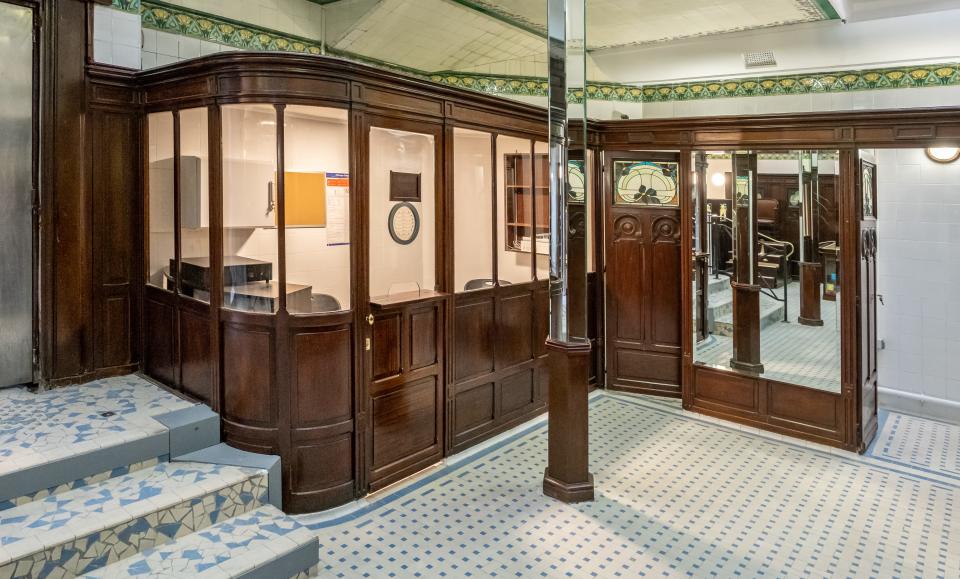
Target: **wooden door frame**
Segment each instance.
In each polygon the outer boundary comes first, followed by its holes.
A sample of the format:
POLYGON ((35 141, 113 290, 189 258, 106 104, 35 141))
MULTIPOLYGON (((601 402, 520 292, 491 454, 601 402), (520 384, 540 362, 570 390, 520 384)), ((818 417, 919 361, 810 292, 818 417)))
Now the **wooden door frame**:
MULTIPOLYGON (((612 345, 614 341, 609 334, 610 328, 608 306, 612 284, 607 275, 610 264, 609 255, 613 242, 610 229, 611 212, 615 204, 615 191, 613 165, 618 160, 644 160, 677 162, 679 166, 678 187, 680 201, 678 207, 637 206, 637 209, 658 210, 676 212, 679 220, 681 284, 689 283, 690 276, 685 259, 690 243, 686 223, 690 211, 688 195, 690 162, 689 152, 683 149, 671 150, 614 149, 604 151, 599 163, 602 168, 599 195, 602 209, 599 221, 602 223, 599 252, 602 256, 602 301, 598 318, 602 320, 601 333, 603 342, 602 363, 604 370, 604 388, 616 389, 609 371, 615 367, 609 358, 615 349, 612 345)), ((682 396, 684 380, 684 355, 688 321, 684 313, 689 307, 687 292, 680 287, 680 300, 681 316, 677 321, 681 335, 678 360, 680 366, 678 390, 675 394, 652 388, 638 388, 636 392, 678 398, 682 396)))

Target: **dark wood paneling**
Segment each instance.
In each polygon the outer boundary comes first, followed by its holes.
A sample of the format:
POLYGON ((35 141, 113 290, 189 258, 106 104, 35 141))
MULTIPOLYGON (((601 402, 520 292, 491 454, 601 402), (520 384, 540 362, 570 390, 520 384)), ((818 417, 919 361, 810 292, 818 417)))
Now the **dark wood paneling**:
POLYGON ((454 311, 454 354, 455 380, 459 381, 494 371, 494 347, 496 331, 495 318, 495 299, 492 295, 476 301, 457 296, 454 311))
POLYGON ((504 417, 509 418, 533 405, 537 403, 537 391, 535 379, 535 369, 531 368, 524 371, 518 372, 501 381, 500 388, 500 415, 504 417))
POLYGON ((223 364, 224 416, 231 421, 246 425, 269 427, 275 427, 277 422, 277 398, 273 383, 274 359, 272 332, 264 329, 245 327, 233 324, 225 324, 222 331, 223 347, 223 364))
POLYGON ((410 334, 408 340, 411 345, 410 351, 411 355, 410 370, 418 370, 438 363, 438 337, 440 333, 438 312, 435 308, 431 307, 426 309, 411 311, 410 316, 409 330, 410 334))
POLYGON ((485 382, 467 389, 458 389, 455 397, 453 430, 458 437, 470 433, 479 427, 492 426, 497 417, 496 400, 496 384, 492 382, 485 382))
POLYGON ((295 352, 294 394, 296 403, 293 407, 293 424, 299 428, 331 424, 351 420, 353 415, 352 394, 352 377, 351 332, 349 328, 334 328, 334 329, 294 334, 292 342, 295 352))
POLYGON ((696 375, 696 381, 694 387, 694 394, 696 402, 705 406, 746 414, 755 415, 760 414, 760 396, 758 380, 752 377, 739 375, 727 372, 698 369, 696 375))
MULTIPOLYGON (((352 495, 353 473, 353 437, 351 432, 315 443, 305 443, 296 446, 293 452, 294 456, 291 485, 292 493, 300 503, 306 503, 306 497, 310 497, 312 503, 310 510, 328 508, 348 499, 352 495)), ((306 510, 297 507, 297 511, 306 510)))
POLYGON ((840 430, 842 405, 840 397, 833 393, 782 383, 767 381, 768 410, 771 421, 778 422, 790 427, 802 429, 817 427, 830 433, 838 434, 840 430))
MULTIPOLYGON (((144 364, 144 368, 147 374, 169 385, 175 385, 175 368, 176 364, 174 339, 177 333, 175 322, 175 312, 172 305, 147 298, 144 305, 144 339, 146 355, 144 364)), ((160 289, 148 288, 149 291, 160 293, 160 289)))
POLYGON ((420 460, 425 455, 435 454, 438 450, 440 441, 436 418, 441 412, 438 402, 438 385, 436 377, 431 376, 410 384, 372 399, 373 446, 372 466, 373 470, 373 479, 388 476, 389 472, 410 462, 420 460))
POLYGON ((533 295, 530 291, 521 294, 504 297, 500 300, 499 316, 496 346, 497 368, 505 368, 533 359, 533 320, 531 315, 534 311, 533 304, 533 295))
POLYGON ((386 316, 377 318, 373 325, 372 351, 371 355, 374 381, 401 374, 401 362, 403 351, 403 346, 401 342, 402 334, 402 314, 397 311, 386 316))
POLYGON ((209 315, 202 315, 186 310, 181 310, 179 327, 180 337, 181 384, 183 391, 192 397, 205 403, 210 404, 213 392, 213 364, 216 358, 210 351, 211 344, 209 315))

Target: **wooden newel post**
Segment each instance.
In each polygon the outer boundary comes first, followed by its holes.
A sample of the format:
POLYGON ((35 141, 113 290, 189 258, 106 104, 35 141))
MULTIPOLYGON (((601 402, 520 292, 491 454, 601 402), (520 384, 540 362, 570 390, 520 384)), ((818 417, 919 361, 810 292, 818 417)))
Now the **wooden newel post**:
POLYGON ((543 486, 545 494, 565 502, 591 501, 594 496, 593 478, 589 471, 588 425, 588 390, 590 355, 590 344, 586 334, 586 201, 573 196, 567 180, 568 153, 572 134, 583 138, 582 148, 586 150, 586 99, 568 103, 568 90, 585 87, 585 23, 584 0, 548 0, 548 7, 550 214, 550 336, 547 341, 549 373, 549 451, 543 486), (574 123, 582 125, 580 130, 570 131, 574 123))

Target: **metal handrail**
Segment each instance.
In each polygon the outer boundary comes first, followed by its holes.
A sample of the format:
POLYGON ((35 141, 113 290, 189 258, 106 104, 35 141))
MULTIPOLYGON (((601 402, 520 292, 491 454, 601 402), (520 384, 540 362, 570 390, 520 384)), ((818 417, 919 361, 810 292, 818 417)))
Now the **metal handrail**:
MULTIPOLYGON (((770 287, 763 282, 764 277, 760 276, 760 281, 761 291, 766 295, 784 304, 784 310, 783 321, 788 322, 789 318, 788 314, 789 302, 788 286, 789 282, 789 258, 793 256, 796 248, 792 243, 783 240, 779 240, 758 231, 757 234, 759 238, 766 240, 768 245, 776 245, 789 247, 789 251, 779 256, 781 260, 780 266, 782 270, 783 296, 781 297, 776 294, 775 289, 770 287)), ((714 215, 721 229, 726 232, 733 238, 732 227, 733 221, 726 217, 718 215, 714 215), (729 222, 730 226, 722 222, 724 221, 729 222)), ((720 272, 715 268, 715 274, 718 278, 720 272)), ((763 240, 759 243, 763 245, 763 240)))

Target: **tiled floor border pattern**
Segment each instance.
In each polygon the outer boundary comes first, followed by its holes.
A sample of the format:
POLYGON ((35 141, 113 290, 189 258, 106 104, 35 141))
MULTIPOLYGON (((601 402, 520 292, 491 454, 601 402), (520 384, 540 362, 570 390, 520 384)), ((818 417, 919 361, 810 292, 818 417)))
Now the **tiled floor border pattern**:
MULTIPOLYGON (((679 101, 739 97, 799 95, 889 89, 951 86, 960 85, 960 63, 947 62, 930 64, 855 70, 842 70, 780 75, 717 79, 637 86, 614 83, 588 82, 586 93, 588 99, 637 103, 679 101)), ((113 7, 127 12, 140 12, 143 27, 200 39, 244 50, 292 52, 317 55, 324 53, 433 81, 440 84, 497 95, 547 97, 548 83, 544 78, 470 74, 453 71, 431 72, 417 70, 347 52, 325 49, 318 40, 301 37, 154 0, 113 0, 113 7)), ((571 91, 571 100, 581 100, 584 95, 584 91, 571 91)))
MULTIPOLYGON (((567 576, 590 575, 589 569, 595 570, 598 560, 602 566, 615 558, 620 562, 626 555, 637 567, 628 573, 659 575, 664 563, 669 563, 670 557, 677 556, 663 574, 690 572, 689 562, 701 572, 709 572, 711 564, 717 564, 729 571, 731 566, 737 567, 736 573, 746 572, 745 564, 758 565, 762 562, 765 573, 780 576, 825 576, 853 568, 874 576, 884 576, 897 570, 905 574, 914 575, 911 564, 925 564, 923 576, 951 576, 955 571, 960 574, 960 558, 950 559, 958 547, 955 537, 945 537, 937 532, 949 533, 949 529, 940 529, 938 525, 951 525, 955 499, 960 491, 960 476, 913 464, 924 461, 916 456, 903 461, 887 457, 879 459, 871 455, 862 456, 840 450, 722 421, 682 410, 677 402, 647 397, 606 393, 595 393, 591 401, 591 414, 595 414, 605 405, 616 404, 641 408, 662 415, 667 415, 726 432, 738 432, 748 437, 755 437, 767 453, 796 457, 797 463, 808 463, 827 470, 833 477, 854 475, 858 482, 870 483, 889 502, 890 497, 898 497, 909 504, 906 522, 912 524, 922 517, 943 517, 932 525, 924 524, 922 537, 909 538, 910 545, 904 543, 903 536, 888 537, 888 533, 899 533, 901 529, 889 530, 891 512, 884 514, 882 506, 898 510, 896 516, 904 516, 902 505, 892 504, 882 505, 880 497, 857 495, 859 488, 840 486, 829 487, 829 493, 839 492, 848 509, 852 501, 862 506, 862 515, 848 520, 838 518, 837 507, 829 502, 832 497, 817 495, 818 489, 785 488, 778 492, 802 495, 807 507, 815 503, 815 511, 823 516, 823 525, 818 525, 817 520, 796 520, 800 507, 793 513, 782 512, 786 524, 793 524, 796 529, 770 529, 772 523, 754 520, 758 515, 751 513, 736 514, 726 511, 730 504, 716 505, 717 513, 709 522, 707 531, 676 531, 676 527, 658 526, 663 522, 652 519, 643 524, 643 529, 653 534, 652 538, 644 535, 640 544, 630 543, 626 531, 629 521, 618 519, 616 514, 611 520, 604 506, 567 507, 558 512, 550 507, 528 504, 537 500, 516 491, 516 498, 510 486, 520 482, 514 473, 506 472, 494 489, 483 486, 470 491, 474 498, 478 493, 484 503, 512 501, 517 509, 506 515, 510 520, 501 520, 503 533, 526 534, 518 539, 500 536, 499 526, 496 533, 481 533, 483 546, 455 537, 449 541, 450 551, 433 550, 433 543, 441 541, 433 535, 435 529, 417 527, 417 517, 434 517, 438 524, 446 523, 460 529, 459 535, 475 535, 478 528, 484 528, 491 522, 482 520, 485 515, 478 512, 476 521, 470 519, 476 503, 469 505, 452 504, 459 487, 475 483, 473 472, 490 464, 503 452, 519 452, 520 447, 527 446, 544 436, 545 421, 518 428, 507 437, 476 452, 468 458, 454 464, 442 467, 366 504, 357 504, 352 511, 348 509, 341 515, 330 518, 304 522, 321 535, 321 561, 327 564, 326 572, 345 577, 368 572, 370 568, 362 563, 340 568, 333 557, 333 552, 349 552, 352 548, 357 561, 364 558, 379 557, 379 572, 395 572, 396 576, 415 575, 413 568, 422 570, 422 566, 438 557, 454 565, 455 570, 446 574, 452 576, 467 571, 475 556, 485 565, 499 563, 488 559, 485 564, 481 559, 492 550, 504 561, 497 574, 511 576, 528 573, 545 576, 567 576), (769 540, 776 539, 776 545, 755 544, 746 551, 749 545, 743 544, 738 550, 728 546, 727 542, 734 539, 732 530, 741 530, 739 538, 745 537, 753 525, 764 525, 770 533, 769 540), (669 536, 671 528, 688 539, 694 534, 704 543, 705 553, 690 553, 689 547, 679 546, 669 536), (840 560, 839 549, 835 543, 828 547, 823 544, 826 535, 846 546, 846 553, 859 550, 855 561, 840 560), (417 563, 420 567, 401 566, 398 558, 384 557, 383 553, 392 554, 401 549, 414 549, 409 565, 417 563), (592 519, 599 514, 606 514, 604 529, 613 535, 600 537, 590 527, 592 519), (870 529, 882 527, 880 545, 865 543, 860 531, 870 529), (821 556, 819 561, 805 559, 810 553, 800 553, 800 547, 791 545, 792 540, 804 540, 808 552, 814 539, 817 545, 812 549, 821 556), (522 517, 525 510, 534 510, 533 520, 525 522, 522 517), (644 557, 622 552, 631 549, 644 552, 644 557), (523 543, 528 547, 516 555, 517 543, 523 543), (551 559, 558 558, 552 562, 544 556, 543 549, 547 549, 551 559), (934 503, 922 503, 918 493, 934 503), (522 563, 528 566, 516 572, 515 566, 522 563), (425 497, 438 491, 442 497, 425 497), (462 540, 462 554, 455 546, 462 540), (648 554, 657 564, 648 563, 648 554), (743 560, 738 567, 735 563, 741 556, 743 560), (822 532, 819 539, 809 537, 822 532), (719 533, 723 541, 710 534, 719 533), (764 447, 760 440, 766 440, 768 444, 764 447), (438 511, 437 504, 445 505, 438 511), (615 522, 623 525, 610 527, 615 522), (938 567, 931 572, 931 565, 938 567)), ((750 490, 750 481, 761 473, 741 472, 730 476, 740 477, 748 487, 725 489, 742 499, 741 493, 749 493, 753 499, 759 501, 758 510, 770 509, 771 498, 765 495, 755 496, 756 491, 750 490)), ((644 504, 643 512, 628 511, 635 517, 650 516, 650 512, 657 512, 658 502, 644 504)), ((631 473, 625 472, 628 498, 643 482, 629 480, 631 473)), ((699 484, 688 487, 686 492, 698 495, 713 491, 699 489, 708 482, 700 479, 699 484)), ((762 473, 769 483, 775 488, 780 472, 762 473)), ((676 507, 672 491, 670 496, 658 496, 664 503, 663 508, 676 507)), ((946 425, 953 429, 948 435, 960 440, 960 426, 946 425)), ((609 480, 608 484, 621 486, 617 492, 623 495, 624 489, 620 481, 609 480)), ((723 478, 709 484, 727 486, 723 478)), ((505 508, 500 508, 496 516, 504 516, 505 508)), ((445 567, 434 567, 434 571, 449 570, 445 567)), ((514 453, 512 461, 519 461, 521 457, 514 453)), ((621 575, 610 567, 611 576, 621 575)), ((779 499, 774 495, 773 503, 779 499)), ((717 447, 719 453, 724 447, 717 447)), ((829 484, 842 482, 837 480, 829 484)))

